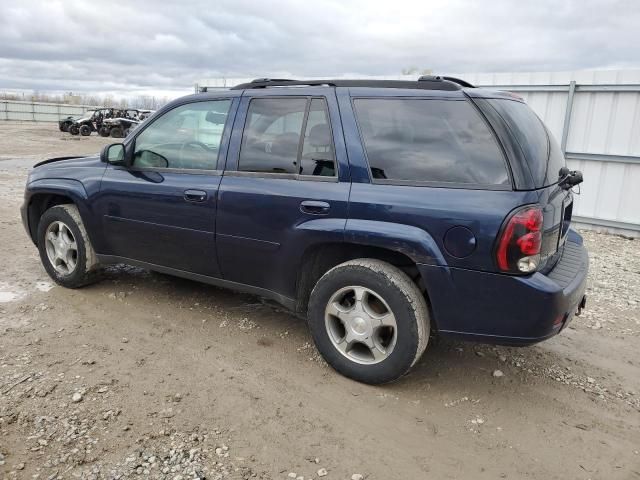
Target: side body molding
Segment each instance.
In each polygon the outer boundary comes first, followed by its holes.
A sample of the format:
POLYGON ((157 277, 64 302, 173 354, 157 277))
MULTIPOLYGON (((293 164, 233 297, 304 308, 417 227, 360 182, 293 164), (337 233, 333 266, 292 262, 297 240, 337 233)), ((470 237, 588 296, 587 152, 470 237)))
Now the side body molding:
POLYGON ((355 243, 394 250, 404 254, 418 264, 446 266, 447 263, 436 243, 429 233, 417 227, 389 222, 355 219, 347 219, 345 233, 345 241, 355 243))

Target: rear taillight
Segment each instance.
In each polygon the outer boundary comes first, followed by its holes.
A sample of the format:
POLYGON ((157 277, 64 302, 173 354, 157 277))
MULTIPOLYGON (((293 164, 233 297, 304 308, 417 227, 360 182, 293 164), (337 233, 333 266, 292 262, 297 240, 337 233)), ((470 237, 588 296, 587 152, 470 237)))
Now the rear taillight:
POLYGON ((542 236, 543 216, 541 208, 537 206, 527 206, 517 211, 509 217, 501 231, 496 252, 496 260, 500 271, 515 273, 530 273, 535 271, 539 265, 542 236))

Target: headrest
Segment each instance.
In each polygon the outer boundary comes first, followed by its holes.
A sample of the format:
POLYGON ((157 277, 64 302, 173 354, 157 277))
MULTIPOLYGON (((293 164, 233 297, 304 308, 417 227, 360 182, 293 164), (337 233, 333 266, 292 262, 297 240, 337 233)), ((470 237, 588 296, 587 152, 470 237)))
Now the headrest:
POLYGON ((309 133, 308 139, 310 144, 315 147, 327 147, 331 145, 331 132, 328 124, 324 123, 325 124, 318 124, 312 127, 309 133))

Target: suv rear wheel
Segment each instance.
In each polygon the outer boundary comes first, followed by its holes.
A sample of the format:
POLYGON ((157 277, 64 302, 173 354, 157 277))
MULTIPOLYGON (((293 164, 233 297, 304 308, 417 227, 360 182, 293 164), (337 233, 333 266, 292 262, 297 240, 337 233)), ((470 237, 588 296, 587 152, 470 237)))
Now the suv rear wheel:
POLYGON ((49 276, 58 284, 68 288, 77 288, 93 282, 98 279, 98 261, 79 213, 76 205, 65 205, 53 206, 43 214, 40 220, 37 233, 38 247, 42 263, 49 276))
POLYGON ((377 259, 358 259, 336 266, 321 277, 311 293, 308 312, 310 330, 318 349, 327 362, 340 373, 357 381, 372 384, 379 384, 392 381, 404 375, 419 359, 426 348, 430 331, 430 321, 425 298, 415 283, 399 268, 377 259))
POLYGON ((91 127, 90 127, 87 125, 81 125, 79 131, 80 135, 85 136, 89 136, 91 133, 91 127))

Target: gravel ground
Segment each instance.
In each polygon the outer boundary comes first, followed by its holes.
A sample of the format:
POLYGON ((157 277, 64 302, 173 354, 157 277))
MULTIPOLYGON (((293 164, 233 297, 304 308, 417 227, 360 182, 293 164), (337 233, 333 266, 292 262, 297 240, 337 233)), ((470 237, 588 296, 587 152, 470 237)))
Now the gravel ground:
POLYGON ((77 478, 246 479, 498 479, 640 479, 640 240, 582 231, 591 256, 587 311, 558 336, 536 346, 518 349, 441 340, 433 344, 409 376, 389 386, 373 387, 357 384, 334 373, 319 357, 302 322, 258 298, 124 266, 110 268, 103 282, 74 292, 52 285, 40 264, 37 252, 23 231, 18 212, 27 169, 40 158, 97 151, 109 139, 71 137, 48 127, 0 123, 0 335, 0 478, 69 479, 77 478))

